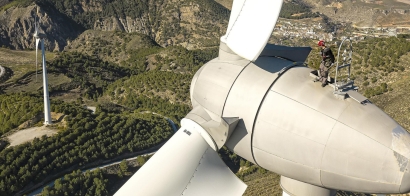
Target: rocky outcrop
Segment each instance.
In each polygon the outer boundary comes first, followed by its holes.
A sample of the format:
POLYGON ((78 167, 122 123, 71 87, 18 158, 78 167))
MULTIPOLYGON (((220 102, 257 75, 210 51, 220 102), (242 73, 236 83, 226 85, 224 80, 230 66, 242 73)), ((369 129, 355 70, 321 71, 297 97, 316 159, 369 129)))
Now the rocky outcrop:
POLYGON ((135 32, 141 33, 143 34, 150 35, 151 30, 151 26, 148 23, 148 22, 147 18, 133 18, 126 16, 128 17, 122 18, 111 17, 107 18, 100 18, 95 21, 94 26, 94 30, 111 31, 124 31, 128 33, 135 32))
POLYGON ((93 30, 112 31, 123 31, 128 33, 135 32, 141 33, 149 36, 158 43, 163 46, 172 45, 181 45, 186 46, 188 45, 192 48, 197 48, 206 47, 211 44, 212 40, 219 40, 219 37, 225 32, 229 16, 229 10, 218 4, 213 1, 181 1, 165 0, 160 3, 150 0, 148 3, 148 8, 142 12, 140 16, 136 17, 129 16, 121 17, 117 16, 103 17, 96 19, 93 26, 93 30))
POLYGON ((74 22, 57 11, 49 7, 39 7, 39 11, 37 15, 37 4, 33 4, 27 7, 12 7, 6 10, 2 13, 0 13, 0 45, 8 47, 12 49, 21 49, 34 48, 35 41, 33 37, 35 16, 38 15, 40 19, 40 23, 39 28, 40 32, 45 33, 47 36, 45 43, 47 50, 60 51, 67 45, 67 41, 74 38, 82 32, 82 28, 74 23, 74 22))
MULTIPOLYGON (((214 1, 204 0, 127 0, 126 2, 118 0, 97 0, 61 1, 43 0, 39 1, 41 21, 40 30, 47 34, 46 45, 48 50, 55 50, 60 51, 66 46, 69 40, 73 40, 86 29, 105 31, 120 31, 129 33, 136 32, 147 35, 159 44, 163 46, 174 45, 180 45, 190 48, 202 48, 212 46, 217 46, 219 42, 219 37, 225 33, 230 11, 214 1)), ((32 34, 34 31, 34 17, 36 14, 36 3, 26 7, 12 7, 0 14, 0 46, 4 45, 12 49, 19 49, 34 48, 34 42, 32 34)))

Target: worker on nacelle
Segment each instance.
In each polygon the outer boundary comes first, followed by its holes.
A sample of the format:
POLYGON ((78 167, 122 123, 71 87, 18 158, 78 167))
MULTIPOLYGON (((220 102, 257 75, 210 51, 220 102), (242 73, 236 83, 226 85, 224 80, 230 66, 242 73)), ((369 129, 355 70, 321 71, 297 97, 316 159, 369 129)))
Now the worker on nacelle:
POLYGON ((322 63, 321 61, 320 68, 320 72, 319 79, 322 83, 322 87, 326 86, 327 85, 328 71, 332 64, 334 63, 335 59, 335 58, 330 48, 328 48, 323 40, 318 41, 318 45, 321 49, 322 63))

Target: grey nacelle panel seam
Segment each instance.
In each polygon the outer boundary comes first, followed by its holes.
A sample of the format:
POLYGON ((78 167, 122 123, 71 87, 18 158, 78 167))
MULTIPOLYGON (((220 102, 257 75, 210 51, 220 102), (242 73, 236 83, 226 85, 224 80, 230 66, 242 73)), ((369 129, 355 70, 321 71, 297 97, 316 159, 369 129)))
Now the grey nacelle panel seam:
POLYGON ((292 64, 292 62, 285 60, 272 57, 261 57, 254 63, 249 64, 241 73, 238 77, 228 95, 224 109, 223 115, 224 117, 237 116, 242 119, 238 124, 234 132, 228 141, 226 145, 229 149, 248 160, 256 164, 251 147, 252 143, 251 141, 254 123, 260 105, 265 95, 273 82, 278 76, 278 72, 288 65, 292 64))
POLYGON ((195 93, 190 97, 194 107, 198 105, 202 106, 214 120, 218 121, 222 117, 223 107, 226 101, 229 92, 233 84, 236 79, 238 74, 243 70, 248 61, 238 60, 240 61, 234 61, 237 63, 221 62, 217 59, 215 59, 210 62, 204 65, 201 71, 191 89, 195 93))

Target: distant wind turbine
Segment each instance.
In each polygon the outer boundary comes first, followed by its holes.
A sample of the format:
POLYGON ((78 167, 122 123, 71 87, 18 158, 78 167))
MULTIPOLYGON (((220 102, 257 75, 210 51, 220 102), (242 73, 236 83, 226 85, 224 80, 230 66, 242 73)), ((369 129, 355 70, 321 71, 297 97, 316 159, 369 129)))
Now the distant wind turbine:
MULTIPOLYGON (((46 38, 46 34, 39 33, 38 28, 37 22, 36 20, 35 22, 35 28, 34 37, 36 40, 36 81, 37 79, 37 67, 38 51, 38 47, 39 43, 41 44, 42 56, 43 79, 44 102, 44 120, 45 118, 44 124, 49 125, 47 124, 52 124, 50 109, 50 105, 48 87, 47 73, 46 66, 45 52, 44 45, 44 38, 46 38)), ((37 10, 37 15, 38 13, 38 8, 37 10)), ((37 20, 37 16, 36 19, 37 20)))

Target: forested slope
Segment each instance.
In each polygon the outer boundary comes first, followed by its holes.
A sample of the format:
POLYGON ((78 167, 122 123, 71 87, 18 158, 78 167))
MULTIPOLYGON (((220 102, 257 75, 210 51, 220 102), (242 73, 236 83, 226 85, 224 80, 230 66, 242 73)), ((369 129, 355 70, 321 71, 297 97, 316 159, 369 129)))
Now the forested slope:
POLYGON ((18 126, 24 122, 34 117, 40 113, 43 109, 43 105, 42 101, 39 97, 33 96, 29 96, 22 93, 21 94, 5 95, 0 95, 0 136, 18 126))
POLYGON ((358 82, 361 83, 362 90, 361 91, 365 96, 370 97, 376 96, 393 89, 389 85, 394 82, 396 74, 403 72, 406 68, 410 68, 409 62, 402 58, 410 52, 410 42, 403 38, 389 37, 391 38, 371 38, 354 45, 355 51, 353 72, 355 75, 358 82))
POLYGON ((127 68, 133 71, 132 74, 142 73, 148 70, 152 70, 156 69, 161 70, 173 70, 177 72, 193 72, 209 60, 217 56, 218 49, 216 47, 205 49, 188 50, 181 46, 174 46, 162 47, 158 45, 152 40, 146 36, 136 33, 128 34, 116 31, 117 32, 110 32, 88 31, 73 42, 72 47, 77 47, 77 49, 71 49, 71 45, 67 51, 74 51, 74 53, 81 53, 90 55, 98 58, 127 68))
POLYGON ((217 56, 217 49, 195 50, 188 50, 179 46, 171 46, 173 47, 162 48, 140 49, 135 51, 132 56, 128 59, 126 64, 131 65, 130 69, 139 70, 138 74, 143 68, 146 73, 134 75, 120 79, 108 86, 103 98, 108 98, 108 100, 133 110, 142 111, 152 111, 171 118, 176 124, 191 110, 189 94, 189 88, 193 75, 203 64, 217 56))
POLYGON ((50 88, 50 92, 59 91, 66 91, 79 88, 83 91, 83 96, 88 99, 95 99, 103 94, 104 88, 108 85, 122 77, 128 76, 134 73, 132 70, 122 67, 116 65, 92 56, 76 52, 62 52, 53 61, 48 64, 48 73, 60 73, 65 75, 71 79, 70 83, 66 83, 50 88))
POLYGON ((317 12, 313 13, 308 5, 299 0, 292 0, 288 1, 285 1, 282 6, 281 12, 280 13, 280 17, 285 18, 291 19, 295 19, 310 18, 318 17, 321 15, 317 12))
POLYGON ((169 124, 164 118, 155 115, 147 114, 131 113, 127 115, 123 114, 110 114, 103 112, 99 112, 94 116, 87 110, 75 105, 60 102, 52 105, 52 111, 62 112, 67 115, 66 120, 68 121, 67 128, 63 128, 56 136, 37 138, 32 142, 4 149, 0 153, 0 195, 11 195, 34 183, 38 183, 57 174, 85 166, 96 161, 108 160, 119 156, 128 153, 141 151, 158 145, 170 138, 173 132, 169 124))
POLYGON ((120 103, 125 103, 125 100, 131 97, 137 97, 141 95, 150 98, 157 97, 161 97, 161 99, 167 100, 171 103, 185 104, 189 106, 190 104, 189 91, 190 83, 192 78, 192 74, 182 74, 170 72, 162 71, 152 71, 145 74, 141 74, 133 76, 132 77, 119 80, 107 87, 106 94, 111 97, 112 101, 117 101, 120 103))
POLYGON ((63 179, 57 179, 53 187, 46 186, 41 193, 42 196, 57 196, 62 195, 83 196, 81 195, 109 196, 108 192, 106 188, 109 180, 105 178, 103 172, 99 169, 95 170, 90 172, 89 170, 83 173, 82 171, 78 170, 72 172, 72 173, 65 175, 63 179))

